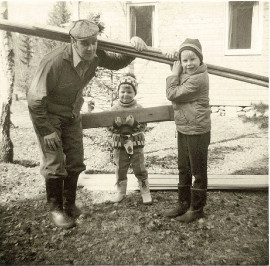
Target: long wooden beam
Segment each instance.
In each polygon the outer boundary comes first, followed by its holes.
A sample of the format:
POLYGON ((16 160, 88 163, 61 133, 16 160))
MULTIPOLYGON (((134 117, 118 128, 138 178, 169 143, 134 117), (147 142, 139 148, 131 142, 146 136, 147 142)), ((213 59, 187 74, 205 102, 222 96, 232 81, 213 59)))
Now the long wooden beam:
MULTIPOLYGON (((67 30, 62 28, 50 26, 44 26, 35 25, 35 26, 24 24, 15 23, 7 20, 0 20, 0 30, 8 31, 45 38, 65 42, 70 42, 70 37, 67 30)), ((161 63, 172 65, 174 60, 169 59, 158 49, 156 49, 148 46, 148 50, 140 52, 136 51, 129 43, 110 41, 99 38, 98 45, 98 49, 121 53, 140 58, 150 60, 161 63)), ((267 87, 269 86, 269 78, 264 76, 236 70, 228 68, 207 64, 208 70, 209 73, 215 75, 227 78, 241 81, 257 85, 267 87)))
MULTIPOLYGON (((208 177, 208 185, 207 189, 210 190, 267 190, 269 185, 268 179, 268 175, 235 175, 225 174, 221 175, 215 174, 217 175, 209 174, 208 177)), ((87 170, 81 174, 77 185, 93 191, 97 190, 102 191, 115 191, 115 184, 114 173, 108 174, 87 174, 87 170)), ((179 181, 179 176, 176 174, 149 174, 149 186, 151 191, 158 190, 177 190, 177 185, 179 181)), ((137 181, 135 178, 130 178, 128 184, 128 190, 137 190, 139 189, 137 181)))
POLYGON ((83 129, 92 128, 103 127, 107 127, 112 126, 113 122, 117 116, 121 117, 122 121, 125 120, 128 115, 133 115, 136 120, 140 122, 154 122, 169 121, 173 121, 174 117, 172 105, 165 105, 163 106, 153 107, 147 108, 137 109, 139 108, 130 109, 127 111, 123 110, 119 111, 109 111, 99 112, 95 113, 95 112, 90 113, 82 114, 82 123, 83 129))

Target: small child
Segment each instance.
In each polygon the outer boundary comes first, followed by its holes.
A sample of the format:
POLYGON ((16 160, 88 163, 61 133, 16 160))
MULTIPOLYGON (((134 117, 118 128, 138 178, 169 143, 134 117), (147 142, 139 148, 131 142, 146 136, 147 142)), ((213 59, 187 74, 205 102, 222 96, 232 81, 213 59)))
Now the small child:
MULTIPOLYGON (((138 180, 140 190, 144 204, 151 204, 152 200, 149 188, 148 175, 144 161, 144 153, 143 148, 145 143, 144 132, 146 128, 146 123, 138 123, 131 114, 123 121, 120 117, 116 117, 112 127, 108 128, 113 134, 114 159, 116 167, 116 178, 117 194, 116 198, 111 201, 115 203, 120 202, 125 198, 127 187, 127 174, 129 166, 132 165, 133 171, 138 180)), ((143 108, 134 98, 137 93, 137 82, 135 76, 129 73, 123 76, 120 80, 118 86, 118 93, 119 99, 115 105, 113 106, 111 110, 127 110, 133 108, 143 108)))
POLYGON ((209 79, 207 71, 207 67, 203 62, 202 48, 198 39, 187 39, 180 45, 179 56, 179 61, 175 61, 172 70, 172 75, 167 77, 166 96, 172 103, 174 111, 174 117, 178 134, 178 165, 179 173, 178 196, 178 203, 175 208, 165 212, 165 216, 170 217, 176 217, 176 220, 187 223, 203 217, 203 209, 206 203, 207 185, 207 165, 208 147, 210 143, 210 135, 211 125, 209 99, 209 79), (192 186, 192 175, 195 179, 192 186))

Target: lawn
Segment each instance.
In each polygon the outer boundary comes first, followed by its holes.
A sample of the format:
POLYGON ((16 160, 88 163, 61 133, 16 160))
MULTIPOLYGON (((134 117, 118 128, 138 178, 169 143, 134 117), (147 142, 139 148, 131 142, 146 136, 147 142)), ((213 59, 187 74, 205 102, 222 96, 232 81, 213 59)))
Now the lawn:
MULTIPOLYGON (((77 227, 67 230, 57 229, 48 220, 44 182, 39 173, 39 155, 36 140, 24 103, 15 102, 13 107, 11 136, 14 143, 14 164, 0 164, 1 241, 0 264, 61 264, 91 265, 110 264, 118 265, 125 264, 190 264, 197 265, 206 264, 210 265, 247 264, 269 265, 268 211, 268 191, 209 191, 205 217, 188 225, 163 217, 162 212, 175 204, 178 194, 174 191, 160 191, 152 192, 153 206, 143 206, 139 191, 130 192, 125 200, 119 204, 109 204, 107 200, 114 195, 114 191, 108 192, 92 191, 79 187, 77 203, 84 209, 84 214, 77 221, 77 227)), ((268 135, 267 128, 262 128, 257 124, 245 122, 239 118, 212 116, 212 138, 209 150, 209 174, 268 174, 268 135)), ((145 149, 147 165, 150 173, 177 173, 175 128, 172 122, 149 124, 149 130, 146 134, 147 145, 145 149)), ((110 146, 104 129, 90 129, 84 131, 85 161, 88 170, 94 172, 113 172, 113 165, 110 155, 110 146)))

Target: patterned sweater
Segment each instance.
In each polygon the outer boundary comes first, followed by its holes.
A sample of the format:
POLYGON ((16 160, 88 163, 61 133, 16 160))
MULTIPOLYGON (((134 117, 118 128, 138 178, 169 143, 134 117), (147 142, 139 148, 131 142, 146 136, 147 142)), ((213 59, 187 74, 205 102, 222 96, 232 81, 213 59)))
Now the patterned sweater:
MULTIPOLYGON (((131 139, 133 143, 133 147, 142 147, 145 145, 145 141, 144 132, 148 124, 144 123, 135 123, 133 127, 131 127, 127 125, 125 125, 125 121, 122 121, 122 125, 121 127, 117 129, 113 126, 108 129, 113 133, 112 138, 113 136, 113 147, 116 148, 122 148, 127 140, 131 139)), ((139 104, 138 104, 136 100, 134 100, 130 103, 126 104, 119 101, 111 108, 112 111, 116 111, 125 110, 136 108, 141 108, 143 107, 139 104)))

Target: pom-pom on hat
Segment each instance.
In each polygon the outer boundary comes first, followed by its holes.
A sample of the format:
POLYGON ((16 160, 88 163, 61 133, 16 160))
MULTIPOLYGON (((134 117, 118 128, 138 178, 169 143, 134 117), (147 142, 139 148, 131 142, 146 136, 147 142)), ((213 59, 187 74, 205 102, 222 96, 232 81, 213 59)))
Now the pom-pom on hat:
POLYGON ((72 26, 69 32, 69 35, 73 38, 77 40, 84 40, 92 38, 96 38, 99 32, 99 28, 96 24, 85 19, 83 20, 74 21, 72 26))
POLYGON ((202 64, 203 60, 202 47, 200 41, 197 39, 191 39, 187 38, 180 46, 179 51, 179 59, 181 62, 181 52, 185 50, 190 50, 194 52, 199 58, 202 64))
POLYGON ((137 93, 137 88, 138 86, 135 76, 131 75, 132 74, 128 74, 120 78, 120 79, 118 83, 117 89, 119 92, 120 85, 124 84, 128 84, 132 86, 135 92, 135 96, 137 93))

